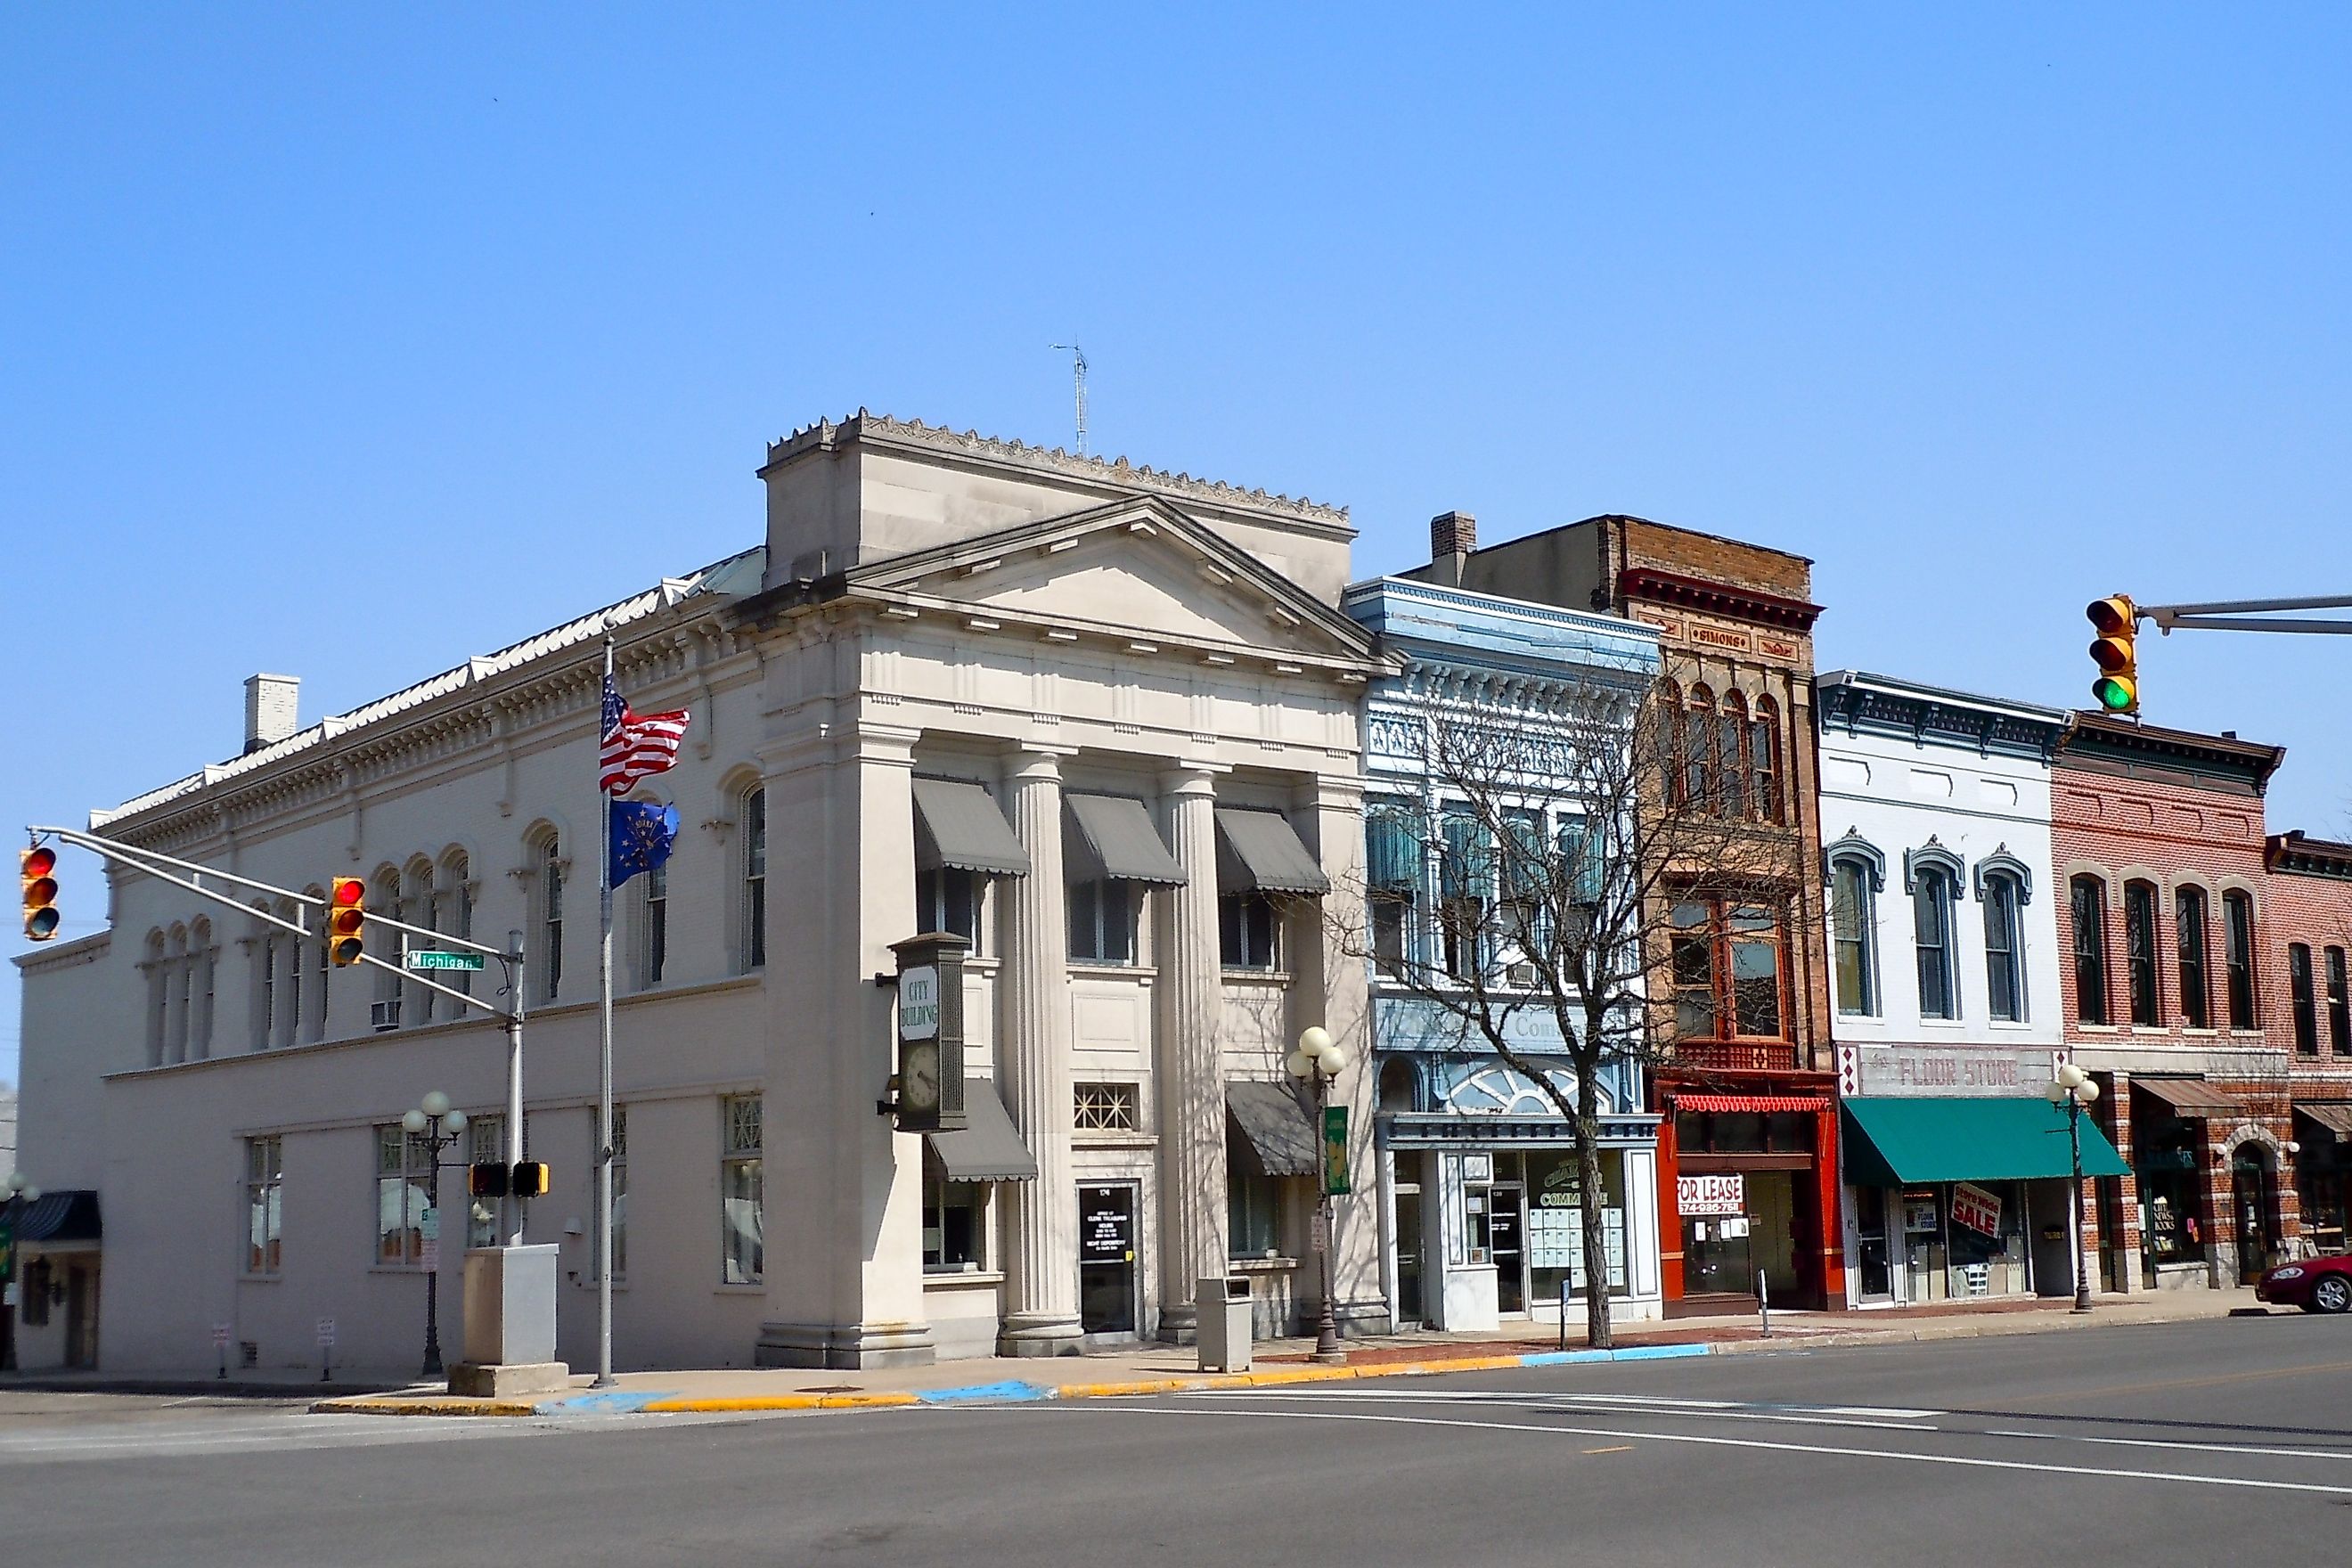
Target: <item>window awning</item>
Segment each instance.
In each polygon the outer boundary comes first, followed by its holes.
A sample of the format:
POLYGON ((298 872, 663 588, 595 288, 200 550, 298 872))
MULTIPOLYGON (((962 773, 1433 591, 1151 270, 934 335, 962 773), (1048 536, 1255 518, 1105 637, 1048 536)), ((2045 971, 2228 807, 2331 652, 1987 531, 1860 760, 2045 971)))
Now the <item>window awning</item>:
POLYGON ((1319 1173, 1321 1152, 1318 1137, 1298 1101, 1283 1083, 1236 1079, 1226 1083, 1226 1103, 1232 1125, 1240 1131, 1245 1150, 1254 1156, 1260 1173, 1269 1176, 1310 1176, 1319 1173))
POLYGON ((1830 1102, 1825 1097, 1814 1096, 1677 1093, 1672 1099, 1677 1110, 1716 1113, 1752 1113, 1819 1111, 1828 1109, 1830 1102))
MULTIPOLYGON (((2072 1176, 2067 1114, 2040 1097, 1961 1098, 1859 1097, 1843 1099, 1845 1180, 1855 1185, 1892 1186, 1958 1181, 2028 1180, 2072 1176)), ((2100 1130, 2085 1117, 2079 1123, 2083 1173, 2087 1176, 2122 1176, 2130 1171, 2100 1130)))
POLYGON ((2336 1139, 2352 1139, 2352 1104, 2331 1102, 2315 1102, 2295 1101, 2293 1108, 2295 1112, 2308 1119, 2336 1139))
POLYGON ((2133 1078, 2129 1081, 2172 1106, 2181 1116, 2196 1119, 2213 1117, 2241 1117, 2248 1113, 2242 1101, 2211 1087, 2201 1079, 2191 1078, 2133 1078))
POLYGON ((1328 892, 1329 881, 1284 816, 1272 810, 1219 807, 1214 812, 1219 838, 1218 865, 1220 890, 1319 895, 1328 892))
POLYGON ((1066 797, 1077 860, 1071 872, 1076 879, 1129 880, 1158 886, 1181 886, 1189 877, 1169 853, 1140 802, 1128 798, 1090 795, 1072 795, 1066 797))
POLYGON ((98 1192, 90 1189, 69 1189, 47 1193, 26 1206, 15 1229, 17 1244, 96 1242, 102 1237, 98 1192))
POLYGON ((916 827, 916 864, 919 870, 952 868, 994 875, 1020 876, 1030 871, 1030 857, 1018 842, 995 802, 980 784, 961 781, 919 778, 912 781, 916 827))
POLYGON ((991 1079, 974 1077, 966 1081, 966 1111, 969 1124, 965 1129, 928 1133, 929 1143, 939 1158, 948 1180, 961 1182, 1034 1180, 1039 1175, 1036 1163, 1019 1135, 991 1079))

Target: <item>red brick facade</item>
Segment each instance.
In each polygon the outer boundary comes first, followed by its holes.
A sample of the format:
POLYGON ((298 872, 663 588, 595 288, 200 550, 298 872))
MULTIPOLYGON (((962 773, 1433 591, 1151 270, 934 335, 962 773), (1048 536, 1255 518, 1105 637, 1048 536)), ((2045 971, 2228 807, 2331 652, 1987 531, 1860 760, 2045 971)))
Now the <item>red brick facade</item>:
POLYGON ((2287 1172, 2292 1085, 2271 994, 2285 982, 2264 858, 2263 789, 2284 753, 2279 749, 2082 714, 2057 756, 2053 778, 2053 868, 2068 1045, 2104 1090, 2094 1110, 2135 1173, 2095 1182, 2084 1228, 2105 1289, 2137 1289, 2191 1284, 2235 1285, 2297 1242, 2297 1198, 2287 1172), (2095 933, 2077 933, 2078 908, 2099 917, 2095 933))
POLYGON ((2308 1250, 2336 1251, 2346 1247, 2352 1196, 2352 1147, 2342 1131, 2352 1120, 2352 845, 2311 839, 2298 832, 2271 837, 2266 845, 2268 922, 2263 969, 2270 981, 2263 998, 2266 1032, 2288 1058, 2291 1098, 2296 1109, 2287 1146, 2303 1241, 2308 1250))

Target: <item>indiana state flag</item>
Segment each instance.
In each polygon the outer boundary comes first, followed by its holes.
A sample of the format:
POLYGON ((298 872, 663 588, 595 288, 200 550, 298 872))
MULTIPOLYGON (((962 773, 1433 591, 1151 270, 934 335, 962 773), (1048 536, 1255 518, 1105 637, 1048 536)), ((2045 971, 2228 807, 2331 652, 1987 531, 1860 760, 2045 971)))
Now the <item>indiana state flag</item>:
POLYGON ((635 874, 661 867, 667 860, 680 822, 675 806, 646 802, 616 801, 611 804, 611 825, 608 855, 609 886, 617 889, 635 874))

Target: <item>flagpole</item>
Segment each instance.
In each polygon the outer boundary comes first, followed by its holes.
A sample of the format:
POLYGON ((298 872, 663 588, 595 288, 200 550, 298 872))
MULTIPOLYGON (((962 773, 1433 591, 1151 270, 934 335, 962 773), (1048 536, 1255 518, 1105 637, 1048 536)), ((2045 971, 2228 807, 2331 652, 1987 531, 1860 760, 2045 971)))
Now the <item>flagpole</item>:
MULTIPOLYGON (((612 832, 612 795, 599 777, 601 830, 598 847, 600 916, 598 1143, 596 1162, 598 1318, 598 1358, 594 1387, 613 1386, 614 1074, 612 952, 613 942, 612 832)), ((605 686, 609 689, 614 678, 614 641, 608 635, 604 643, 605 686)))

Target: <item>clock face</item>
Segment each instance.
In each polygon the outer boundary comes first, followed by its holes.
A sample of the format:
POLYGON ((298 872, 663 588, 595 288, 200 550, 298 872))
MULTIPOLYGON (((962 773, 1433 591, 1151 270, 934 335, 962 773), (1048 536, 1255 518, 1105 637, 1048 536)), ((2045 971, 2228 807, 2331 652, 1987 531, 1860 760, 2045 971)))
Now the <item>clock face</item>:
POLYGON ((901 1075, 901 1100, 909 1109, 929 1110, 937 1108, 940 1100, 940 1071, 938 1049, 935 1044, 909 1043, 902 1047, 901 1075))

